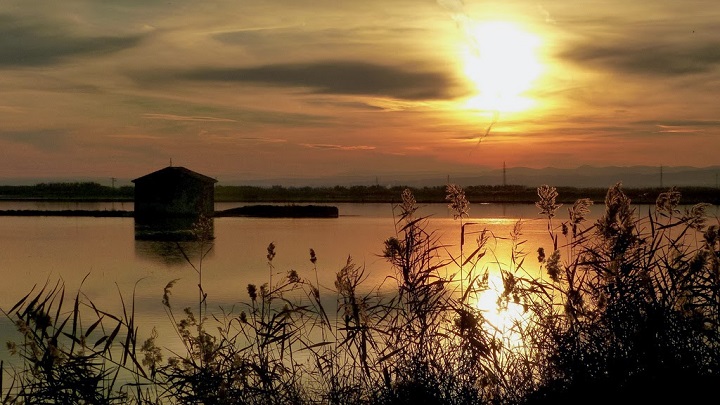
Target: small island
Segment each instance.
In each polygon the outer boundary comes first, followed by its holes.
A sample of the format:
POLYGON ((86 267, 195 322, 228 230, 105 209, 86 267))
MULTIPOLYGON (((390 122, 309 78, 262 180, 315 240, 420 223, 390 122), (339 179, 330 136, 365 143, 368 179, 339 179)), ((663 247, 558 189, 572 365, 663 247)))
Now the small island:
POLYGON ((293 204, 289 205, 251 205, 238 207, 220 211, 215 211, 214 217, 251 217, 274 218, 336 218, 340 215, 338 208, 334 206, 314 205, 298 205, 293 204))

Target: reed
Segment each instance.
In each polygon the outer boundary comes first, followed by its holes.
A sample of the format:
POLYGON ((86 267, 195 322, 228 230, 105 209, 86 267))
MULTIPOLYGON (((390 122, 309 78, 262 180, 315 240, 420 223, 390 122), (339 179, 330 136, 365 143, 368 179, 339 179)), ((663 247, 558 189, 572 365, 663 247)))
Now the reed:
POLYGON ((99 309, 86 297, 79 292, 73 297, 68 312, 64 285, 59 281, 54 285, 47 283, 38 290, 34 289, 22 298, 9 311, 3 311, 4 315, 13 321, 19 333, 19 340, 7 342, 7 348, 11 354, 20 358, 19 363, 10 368, 11 382, 3 387, 2 403, 123 403, 129 401, 140 403, 150 403, 157 388, 148 374, 141 365, 136 344, 138 328, 134 321, 134 297, 128 307, 122 298, 122 314, 116 315, 99 309))

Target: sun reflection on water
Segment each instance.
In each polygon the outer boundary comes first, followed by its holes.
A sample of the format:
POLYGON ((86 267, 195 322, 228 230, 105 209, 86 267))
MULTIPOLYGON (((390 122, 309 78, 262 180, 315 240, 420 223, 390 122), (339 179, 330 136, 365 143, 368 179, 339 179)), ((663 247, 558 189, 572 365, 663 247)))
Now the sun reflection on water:
POLYGON ((529 314, 525 309, 521 303, 516 303, 511 298, 508 302, 503 295, 504 288, 502 277, 498 275, 490 275, 488 279, 488 288, 478 292, 474 300, 474 307, 481 312, 485 320, 486 330, 491 333, 502 339, 507 348, 517 348, 523 346, 522 331, 528 324, 529 314))

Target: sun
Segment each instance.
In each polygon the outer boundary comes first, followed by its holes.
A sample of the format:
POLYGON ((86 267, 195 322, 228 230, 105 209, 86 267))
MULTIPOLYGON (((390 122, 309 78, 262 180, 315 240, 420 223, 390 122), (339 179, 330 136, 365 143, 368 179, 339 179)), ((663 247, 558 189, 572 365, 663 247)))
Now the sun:
POLYGON ((536 53, 541 43, 539 37, 524 30, 514 23, 494 21, 478 23, 467 28, 467 43, 463 52, 464 73, 475 86, 476 96, 471 97, 467 103, 468 107, 499 112, 517 112, 527 110, 533 106, 535 102, 524 94, 530 89, 543 70, 536 53))

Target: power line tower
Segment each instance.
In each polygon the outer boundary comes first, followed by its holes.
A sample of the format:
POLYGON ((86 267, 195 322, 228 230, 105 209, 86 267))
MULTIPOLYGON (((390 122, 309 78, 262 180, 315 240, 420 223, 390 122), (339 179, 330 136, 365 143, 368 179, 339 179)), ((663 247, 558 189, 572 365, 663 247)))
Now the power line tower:
POLYGON ((506 178, 506 165, 504 160, 503 165, 503 181, 502 183, 504 187, 507 185, 506 178))

